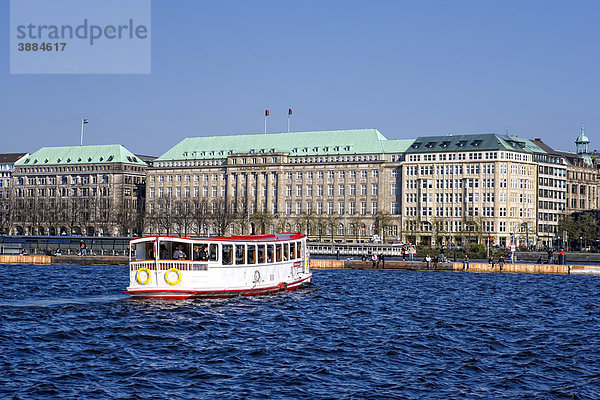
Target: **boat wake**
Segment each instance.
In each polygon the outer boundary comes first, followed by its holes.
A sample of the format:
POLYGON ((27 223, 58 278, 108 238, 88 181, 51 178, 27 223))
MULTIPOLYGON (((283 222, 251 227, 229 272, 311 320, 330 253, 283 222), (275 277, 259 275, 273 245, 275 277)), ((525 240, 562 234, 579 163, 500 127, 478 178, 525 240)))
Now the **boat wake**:
POLYGON ((4 300, 0 301, 0 307, 43 307, 60 306, 76 304, 103 303, 108 303, 130 298, 125 295, 112 295, 110 296, 96 296, 90 297, 68 298, 46 299, 30 299, 8 300, 4 300))

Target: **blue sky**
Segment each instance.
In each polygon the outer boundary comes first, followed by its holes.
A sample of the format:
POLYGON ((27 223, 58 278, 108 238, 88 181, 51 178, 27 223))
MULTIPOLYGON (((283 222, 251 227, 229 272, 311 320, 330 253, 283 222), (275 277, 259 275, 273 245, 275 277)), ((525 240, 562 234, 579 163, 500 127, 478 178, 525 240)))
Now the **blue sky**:
POLYGON ((152 73, 148 75, 9 75, 9 1, 0 1, 1 36, 0 107, 1 152, 32 152, 43 146, 79 145, 80 121, 83 116, 91 121, 86 127, 86 144, 122 144, 137 154, 161 155, 185 137, 194 136, 263 132, 263 109, 270 108, 269 132, 286 131, 288 107, 294 110, 292 130, 378 128, 389 140, 452 133, 509 133, 529 138, 540 137, 557 149, 572 150, 583 119, 592 149, 600 149, 600 80, 599 75, 600 1, 324 1, 281 2, 271 1, 216 1, 153 0, 152 5, 152 73))

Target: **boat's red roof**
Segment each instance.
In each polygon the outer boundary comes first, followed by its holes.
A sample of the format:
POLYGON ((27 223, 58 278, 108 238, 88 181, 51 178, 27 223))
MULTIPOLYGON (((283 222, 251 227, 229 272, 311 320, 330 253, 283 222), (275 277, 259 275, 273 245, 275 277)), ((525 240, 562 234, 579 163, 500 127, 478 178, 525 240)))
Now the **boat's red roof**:
POLYGON ((197 241, 214 241, 237 242, 245 241, 246 242, 263 242, 280 241, 301 239, 305 237, 303 234, 295 232, 292 233, 289 232, 260 235, 248 235, 238 236, 234 235, 229 237, 219 237, 215 236, 209 237, 187 237, 165 236, 159 235, 149 236, 133 239, 134 240, 140 240, 153 238, 157 238, 178 240, 183 239, 197 241))

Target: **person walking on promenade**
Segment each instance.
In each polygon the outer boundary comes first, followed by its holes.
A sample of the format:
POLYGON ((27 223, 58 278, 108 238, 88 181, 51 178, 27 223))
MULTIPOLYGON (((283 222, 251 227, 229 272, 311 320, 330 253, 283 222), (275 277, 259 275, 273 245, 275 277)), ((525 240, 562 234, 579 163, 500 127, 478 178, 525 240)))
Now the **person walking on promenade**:
POLYGON ((376 268, 377 264, 377 255, 374 253, 373 252, 372 259, 372 267, 375 268, 376 268))
POLYGON ((406 256, 407 250, 406 246, 403 246, 402 251, 402 260, 403 262, 406 261, 406 256))
POLYGON ((409 248, 409 259, 410 261, 414 261, 414 257, 416 253, 416 248, 411 244, 409 248))
POLYGON ((427 269, 430 269, 431 263, 431 258, 428 253, 425 258, 426 266, 427 269))
POLYGON ((436 255, 433 259, 433 269, 437 269, 438 264, 439 260, 439 257, 437 256, 436 255))
POLYGON ((383 253, 379 256, 381 263, 381 268, 384 269, 385 269, 385 258, 383 253))
POLYGON ((465 254, 463 262, 463 270, 468 270, 469 268, 469 258, 467 254, 465 254))
POLYGON ((492 271, 494 268, 494 261, 492 256, 489 257, 489 263, 492 271))
POLYGON ((500 271, 502 271, 502 270, 504 266, 505 258, 504 254, 501 254, 498 261, 500 271))
POLYGON ((81 240, 80 243, 80 255, 83 256, 87 256, 87 252, 86 245, 84 240, 81 240))
POLYGON ((553 264, 554 262, 554 257, 553 252, 554 252, 552 247, 551 246, 548 250, 548 264, 553 264))

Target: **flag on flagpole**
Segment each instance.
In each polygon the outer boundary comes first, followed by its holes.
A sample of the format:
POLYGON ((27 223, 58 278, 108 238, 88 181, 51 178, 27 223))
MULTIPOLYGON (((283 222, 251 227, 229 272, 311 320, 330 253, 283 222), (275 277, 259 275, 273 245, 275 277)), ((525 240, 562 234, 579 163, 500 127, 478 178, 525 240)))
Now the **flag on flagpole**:
POLYGON ((292 109, 290 109, 292 108, 288 109, 288 115, 291 116, 292 114, 292 109))
POLYGON ((88 124, 88 120, 87 119, 83 119, 82 122, 84 124, 88 124))
POLYGON ((269 116, 269 111, 267 108, 265 111, 265 117, 269 116))

